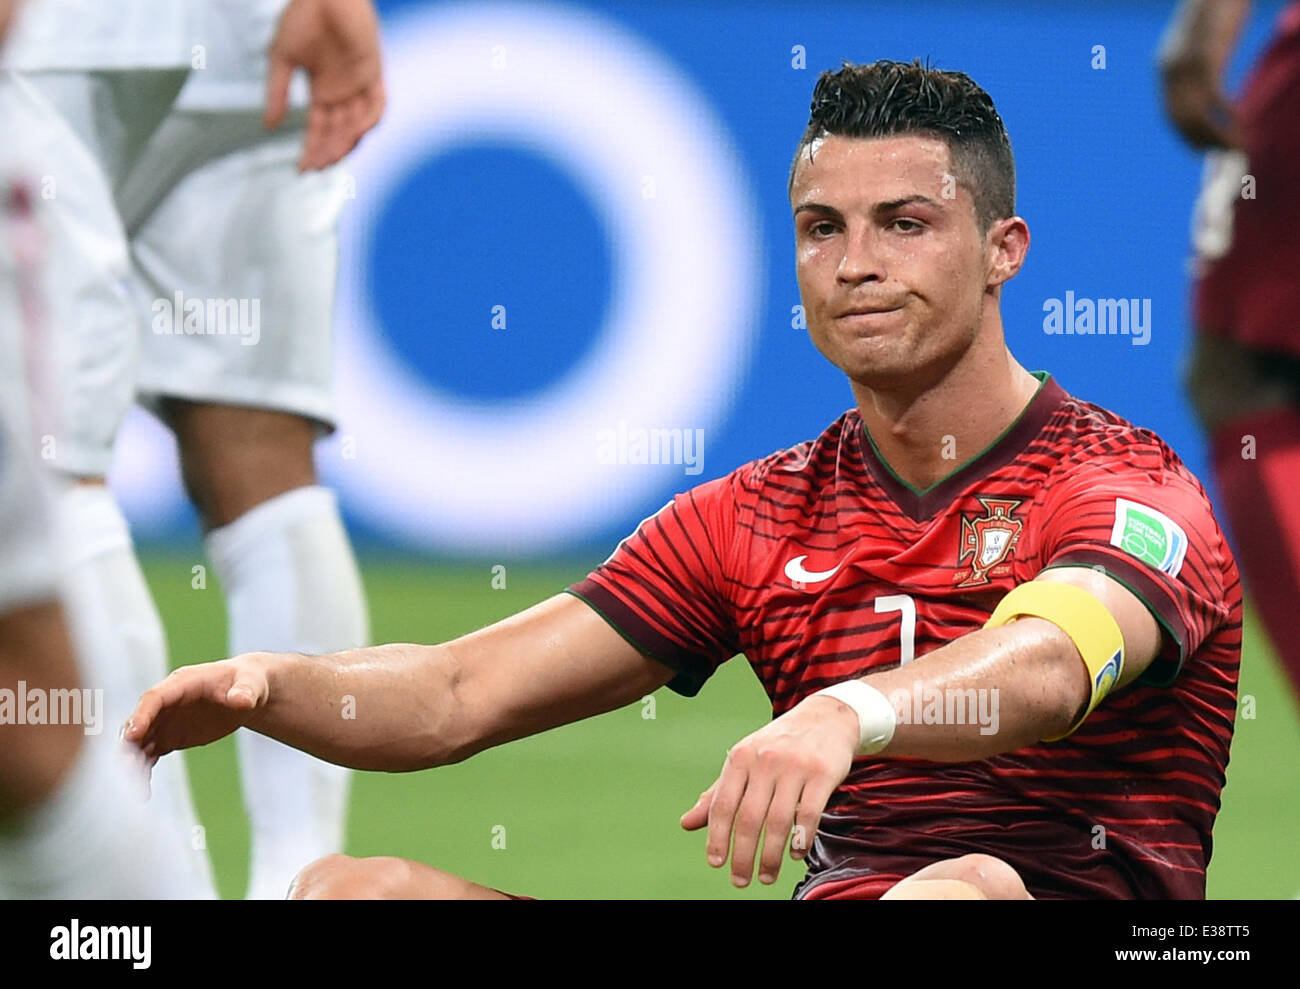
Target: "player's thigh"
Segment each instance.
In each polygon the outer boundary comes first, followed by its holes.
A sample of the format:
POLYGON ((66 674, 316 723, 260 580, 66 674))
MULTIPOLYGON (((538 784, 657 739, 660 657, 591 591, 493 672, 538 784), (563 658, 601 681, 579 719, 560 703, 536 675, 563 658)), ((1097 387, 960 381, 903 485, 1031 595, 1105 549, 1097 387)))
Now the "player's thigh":
POLYGON ((881 899, 1033 899, 1016 870, 1002 859, 989 855, 976 853, 932 863, 904 879, 882 895, 881 899))
POLYGON ((177 438, 186 489, 208 528, 229 524, 253 508, 281 494, 316 482, 312 451, 319 427, 315 422, 290 412, 167 398, 159 401, 158 410, 177 438))
POLYGON ((266 134, 256 113, 233 111, 227 114, 179 113, 162 128, 140 173, 171 168, 166 141, 209 132, 207 140, 229 143, 231 150, 203 159, 202 155, 132 230, 132 260, 137 276, 137 305, 145 321, 138 379, 138 400, 155 409, 164 398, 272 410, 294 414, 328 429, 332 424, 332 309, 338 257, 337 220, 348 195, 347 177, 337 168, 303 174, 296 171, 302 136, 301 128, 266 134))
POLYGON ((295 878, 290 888, 289 899, 513 899, 506 894, 412 860, 394 857, 357 858, 335 853, 306 866, 295 878))

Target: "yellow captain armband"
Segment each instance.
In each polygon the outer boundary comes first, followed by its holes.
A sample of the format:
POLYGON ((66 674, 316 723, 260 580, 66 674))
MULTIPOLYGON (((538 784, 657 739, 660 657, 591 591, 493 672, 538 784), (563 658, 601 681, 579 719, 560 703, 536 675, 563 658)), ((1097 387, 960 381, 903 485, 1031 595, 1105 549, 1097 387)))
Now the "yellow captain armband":
POLYGON ((1040 617, 1060 627, 1077 647, 1090 675, 1091 698, 1083 714, 1068 732, 1043 741, 1056 741, 1073 733, 1116 684, 1122 673, 1124 657, 1122 632, 1111 613, 1097 598, 1082 588, 1069 584, 1044 581, 1030 581, 1016 586, 1000 601, 984 627, 992 629, 1024 616, 1040 617))

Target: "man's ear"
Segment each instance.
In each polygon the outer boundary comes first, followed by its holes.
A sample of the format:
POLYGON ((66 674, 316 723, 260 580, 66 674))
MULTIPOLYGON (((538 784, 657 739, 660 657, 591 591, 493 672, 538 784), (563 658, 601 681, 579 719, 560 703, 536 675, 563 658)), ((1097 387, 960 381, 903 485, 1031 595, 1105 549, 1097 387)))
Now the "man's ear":
POLYGON ((1002 284, 1016 275, 1024 264, 1030 241, 1030 234, 1026 223, 1019 215, 993 221, 986 236, 986 248, 988 260, 987 275, 987 286, 991 288, 1002 284))

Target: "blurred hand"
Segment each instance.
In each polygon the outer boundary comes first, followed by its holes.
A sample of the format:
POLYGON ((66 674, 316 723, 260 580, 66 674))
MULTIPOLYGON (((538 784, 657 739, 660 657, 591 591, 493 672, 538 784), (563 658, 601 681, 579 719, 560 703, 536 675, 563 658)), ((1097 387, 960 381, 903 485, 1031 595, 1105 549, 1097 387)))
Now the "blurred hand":
POLYGON ((259 654, 253 653, 222 661, 179 668, 144 694, 123 728, 122 739, 142 751, 151 766, 162 756, 174 750, 203 745, 219 739, 246 725, 269 700, 268 679, 259 654))
POLYGON ((17 6, 17 0, 0 0, 0 41, 2 41, 6 35, 17 6))
POLYGON ((1157 56, 1161 74, 1166 112, 1181 135, 1196 148, 1242 149, 1243 139, 1233 106, 1223 91, 1222 80, 1250 11, 1251 0, 1181 0, 1162 37, 1157 56))
POLYGON ((1166 111, 1174 125, 1186 140, 1196 148, 1241 149, 1243 140, 1234 108, 1224 93, 1218 75, 1206 59, 1192 57, 1166 62, 1161 69, 1166 111))
POLYGON ((811 696, 731 748, 719 778, 681 819, 682 828, 694 831, 708 824, 707 855, 710 866, 722 867, 731 852, 733 885, 744 887, 751 881, 761 831, 765 832, 760 861, 760 880, 767 885, 777 880, 788 841, 792 859, 804 859, 829 798, 849 772, 860 738, 858 715, 847 705, 830 697, 811 696))
POLYGON ((282 16, 269 50, 269 67, 264 125, 270 130, 278 127, 286 115, 291 75, 296 68, 304 68, 310 80, 310 101, 303 152, 299 162, 299 171, 324 168, 342 159, 381 118, 385 104, 377 17, 371 0, 291 0, 282 16))

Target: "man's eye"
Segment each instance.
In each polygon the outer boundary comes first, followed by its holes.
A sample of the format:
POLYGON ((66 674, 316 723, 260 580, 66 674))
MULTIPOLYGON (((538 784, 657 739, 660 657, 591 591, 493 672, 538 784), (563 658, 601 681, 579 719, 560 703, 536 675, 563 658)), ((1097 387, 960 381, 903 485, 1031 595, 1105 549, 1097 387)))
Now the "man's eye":
POLYGON ((891 227, 895 228, 904 233, 909 233, 917 231, 924 227, 920 222, 910 219, 900 218, 895 220, 891 223, 891 227))
POLYGON ((809 233, 813 236, 821 237, 822 236, 828 236, 835 231, 834 224, 828 221, 821 221, 810 226, 809 233))

